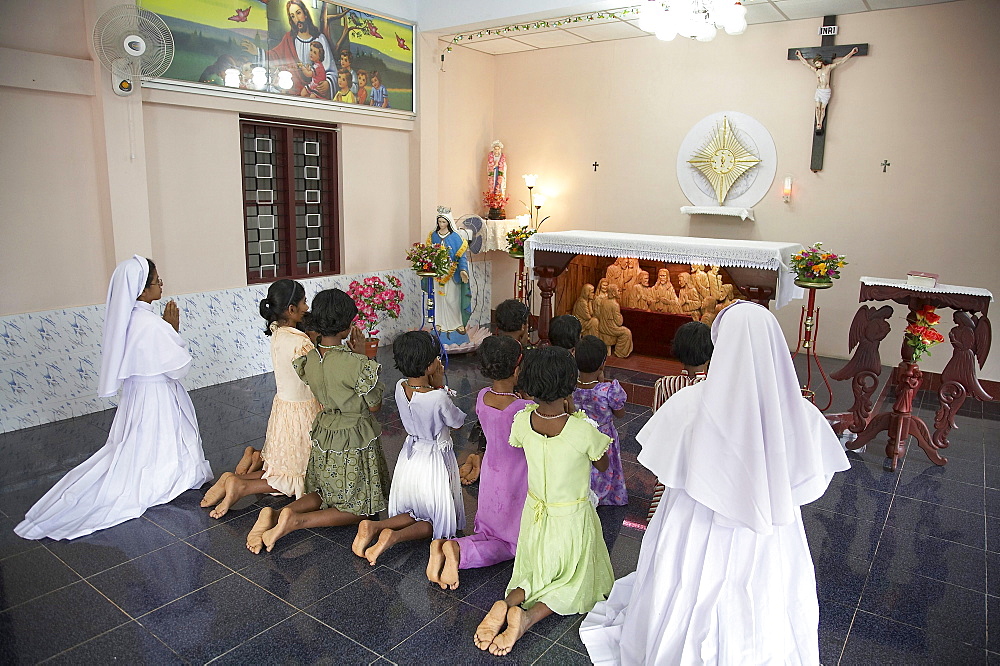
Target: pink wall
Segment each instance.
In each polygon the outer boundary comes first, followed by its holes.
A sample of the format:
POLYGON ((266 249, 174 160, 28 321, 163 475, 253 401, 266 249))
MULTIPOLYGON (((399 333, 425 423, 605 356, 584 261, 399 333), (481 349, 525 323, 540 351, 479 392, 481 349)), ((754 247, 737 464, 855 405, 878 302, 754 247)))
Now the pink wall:
MULTIPOLYGON (((1000 202, 995 156, 1000 150, 1000 134, 995 128, 1000 92, 983 74, 1000 70, 1000 54, 994 48, 969 53, 969 44, 994 43, 998 5, 991 0, 968 0, 927 6, 840 16, 840 43, 870 42, 870 56, 856 59, 836 72, 824 171, 814 175, 809 169, 814 79, 799 63, 785 61, 786 48, 818 43, 816 19, 752 26, 740 37, 721 36, 707 45, 681 38, 667 44, 650 37, 489 57, 460 47, 448 57, 448 71, 441 75, 441 98, 471 101, 491 76, 496 88, 478 117, 453 104, 441 112, 441 154, 462 155, 464 180, 441 177, 442 195, 460 206, 474 206, 476 166, 494 135, 505 142, 510 172, 507 188, 513 202, 528 195, 518 175, 539 173, 539 190, 549 195, 547 229, 597 229, 629 232, 824 243, 827 248, 847 254, 850 262, 836 288, 821 294, 822 328, 818 350, 825 355, 848 357, 847 330, 857 306, 859 275, 903 277, 910 268, 939 273, 945 283, 985 287, 1000 294, 1000 236, 995 225, 1000 202), (680 206, 688 204, 677 183, 675 163, 679 146, 691 126, 707 115, 727 109, 750 114, 766 126, 777 144, 777 177, 767 197, 755 207, 757 222, 679 214, 680 206), (779 190, 785 174, 794 177, 792 204, 782 204, 779 190), (879 165, 884 158, 893 164, 885 174, 879 165), (914 48, 915 41, 933 48, 914 48)), ((787 336, 793 340, 800 312, 797 302, 777 312, 787 336)), ((946 349, 926 360, 925 368, 940 371, 950 355, 946 349)), ((508 280, 498 277, 494 284, 494 302, 509 296, 508 280)), ((982 374, 1000 380, 1000 357, 993 355, 982 374)), ((892 321, 897 341, 904 323, 900 315, 892 321)))

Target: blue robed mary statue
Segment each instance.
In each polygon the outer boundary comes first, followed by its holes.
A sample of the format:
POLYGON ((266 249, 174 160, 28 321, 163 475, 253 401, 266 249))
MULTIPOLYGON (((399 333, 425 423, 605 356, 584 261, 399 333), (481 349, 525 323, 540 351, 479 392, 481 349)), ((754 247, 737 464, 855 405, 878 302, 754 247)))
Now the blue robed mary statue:
POLYGON ((466 327, 471 315, 471 293, 469 278, 468 242, 458 231, 449 208, 439 207, 436 219, 436 228, 428 236, 428 243, 440 243, 447 247, 451 261, 448 273, 434 280, 435 322, 443 344, 461 344, 469 342, 466 332, 466 327))

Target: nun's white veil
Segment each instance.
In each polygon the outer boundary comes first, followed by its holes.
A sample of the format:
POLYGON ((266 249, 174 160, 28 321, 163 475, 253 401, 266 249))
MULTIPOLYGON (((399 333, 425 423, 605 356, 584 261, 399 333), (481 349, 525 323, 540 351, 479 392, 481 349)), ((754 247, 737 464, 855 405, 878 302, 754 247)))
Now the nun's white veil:
POLYGON ((112 276, 108 291, 102 343, 102 358, 98 393, 102 398, 115 395, 121 386, 120 372, 125 354, 126 336, 133 308, 138 297, 145 288, 149 270, 147 258, 135 255, 117 266, 112 276))
POLYGON ((722 310, 711 328, 715 348, 706 380, 678 392, 657 411, 637 437, 643 448, 637 460, 653 472, 665 486, 685 490, 693 499, 725 517, 765 535, 775 526, 793 523, 798 507, 821 497, 834 473, 850 467, 839 441, 821 412, 803 397, 784 336, 775 317, 764 307, 742 300, 722 310))

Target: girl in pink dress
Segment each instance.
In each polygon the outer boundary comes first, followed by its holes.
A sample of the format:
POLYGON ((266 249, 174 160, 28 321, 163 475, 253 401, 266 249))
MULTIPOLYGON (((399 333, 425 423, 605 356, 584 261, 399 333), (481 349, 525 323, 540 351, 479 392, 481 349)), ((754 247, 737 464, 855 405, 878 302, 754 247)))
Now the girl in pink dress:
POLYGON ((476 410, 487 441, 486 453, 483 457, 474 534, 457 539, 437 539, 433 541, 426 573, 429 580, 442 588, 455 589, 459 586, 459 569, 479 568, 514 559, 522 511, 527 491, 527 464, 523 450, 509 445, 514 416, 532 402, 520 398, 514 391, 521 359, 521 348, 517 341, 507 336, 492 336, 485 339, 478 351, 481 373, 493 381, 492 386, 481 390, 478 395, 476 410))

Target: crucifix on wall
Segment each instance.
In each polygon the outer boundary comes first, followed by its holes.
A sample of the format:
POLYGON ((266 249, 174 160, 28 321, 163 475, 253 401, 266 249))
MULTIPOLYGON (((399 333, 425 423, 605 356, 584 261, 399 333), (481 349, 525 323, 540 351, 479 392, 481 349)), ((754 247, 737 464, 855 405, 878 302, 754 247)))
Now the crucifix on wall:
POLYGON ((811 170, 815 172, 822 169, 825 147, 825 138, 828 121, 828 105, 832 95, 832 70, 856 55, 864 56, 868 54, 868 44, 834 45, 837 30, 835 14, 824 17, 823 24, 819 31, 822 37, 821 47, 788 48, 788 60, 798 60, 814 71, 817 82, 817 86, 814 98, 815 104, 813 145, 812 149, 811 170))

